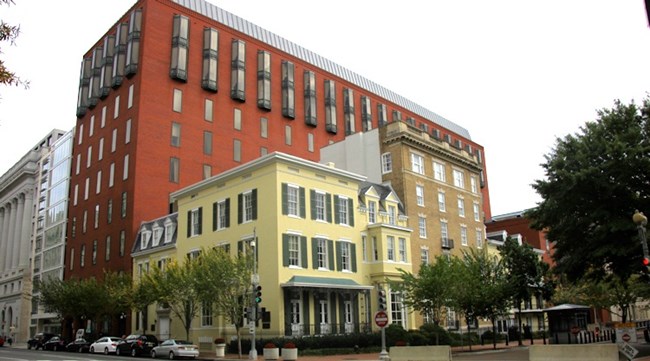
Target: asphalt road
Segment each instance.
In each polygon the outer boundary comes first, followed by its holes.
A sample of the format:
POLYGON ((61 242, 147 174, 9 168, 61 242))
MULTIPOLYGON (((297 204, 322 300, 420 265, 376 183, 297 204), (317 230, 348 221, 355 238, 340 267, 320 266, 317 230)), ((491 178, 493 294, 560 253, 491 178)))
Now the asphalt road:
MULTIPOLYGON (((121 356, 97 354, 79 353, 60 352, 37 350, 29 350, 21 348, 0 347, 0 361, 84 361, 125 360, 135 360, 129 356, 121 356)), ((151 358, 140 357, 141 360, 151 360, 151 358)))

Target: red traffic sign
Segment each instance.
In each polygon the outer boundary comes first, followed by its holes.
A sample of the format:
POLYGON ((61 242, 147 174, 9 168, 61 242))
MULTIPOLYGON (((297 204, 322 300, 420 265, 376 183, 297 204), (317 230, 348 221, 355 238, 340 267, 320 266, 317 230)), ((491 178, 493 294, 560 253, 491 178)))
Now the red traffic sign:
POLYGON ((631 340, 631 336, 629 334, 625 333, 621 337, 623 341, 628 342, 631 340))
POLYGON ((386 312, 382 311, 379 311, 375 313, 374 319, 375 323, 378 327, 383 328, 388 325, 388 316, 386 312))

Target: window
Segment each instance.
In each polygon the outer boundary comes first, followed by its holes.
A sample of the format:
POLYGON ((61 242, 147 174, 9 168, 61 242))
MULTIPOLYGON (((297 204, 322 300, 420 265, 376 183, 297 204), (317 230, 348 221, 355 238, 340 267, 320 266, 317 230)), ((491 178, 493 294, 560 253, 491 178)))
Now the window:
POLYGON ((282 188, 283 214, 298 217, 305 218, 305 192, 304 188, 292 185, 286 183, 282 183, 282 188))
POLYGON ((402 262, 407 262, 407 256, 406 239, 401 237, 398 239, 398 243, 399 261, 402 262))
POLYGON ((313 133, 308 133, 307 135, 307 139, 308 147, 307 147, 309 152, 314 152, 314 137, 313 133))
POLYGON ((174 89, 173 92, 173 99, 172 110, 179 113, 182 112, 182 99, 183 95, 182 90, 178 89, 174 89))
POLYGON ((74 261, 75 261, 74 257, 75 255, 74 248, 71 248, 70 253, 70 258, 69 265, 70 263, 69 269, 72 271, 74 268, 74 261))
POLYGON ((373 236, 372 239, 372 245, 373 261, 378 261, 379 259, 379 255, 378 242, 377 237, 373 236))
POLYGON ((99 205, 97 204, 95 205, 94 214, 94 229, 97 229, 99 225, 100 209, 99 205))
POLYGON ((187 236, 192 237, 197 236, 202 234, 202 207, 198 207, 200 208, 193 209, 187 212, 188 218, 188 230, 187 236))
POLYGON ((350 242, 342 241, 337 241, 337 249, 338 255, 337 262, 338 270, 343 271, 354 272, 353 266, 352 251, 352 245, 350 242))
POLYGON ((472 193, 478 193, 478 190, 477 181, 476 177, 472 176, 470 178, 470 188, 472 193))
POLYGON ((355 115, 354 94, 354 90, 346 88, 343 89, 344 111, 344 118, 346 135, 354 134, 356 130, 355 127, 355 115))
POLYGON ((321 238, 315 238, 316 248, 316 261, 315 263, 317 267, 314 268, 325 269, 330 269, 329 264, 329 241, 325 239, 321 238))
POLYGON ((125 242, 126 240, 125 231, 121 229, 120 234, 119 255, 121 257, 123 257, 125 253, 125 242))
POLYGON ((125 144, 126 144, 130 143, 131 139, 131 119, 129 119, 126 121, 125 128, 125 144))
POLYGON ((260 137, 265 139, 268 138, 268 119, 264 117, 263 117, 261 118, 260 119, 260 137))
POLYGON ((80 257, 80 267, 84 267, 85 265, 85 245, 83 245, 81 246, 80 257))
POLYGON ((172 157, 170 158, 169 175, 169 181, 174 183, 178 183, 179 181, 179 175, 180 161, 178 158, 172 157))
POLYGON ((430 260, 429 253, 429 249, 426 247, 421 247, 420 251, 421 263, 422 264, 429 264, 430 260))
POLYGON ((292 146, 292 129, 290 125, 285 125, 285 144, 290 146, 291 144, 292 146))
POLYGON ((335 208, 335 223, 347 225, 354 226, 353 207, 353 200, 346 197, 340 196, 334 196, 335 208))
POLYGON ((311 126, 317 126, 316 95, 316 81, 314 72, 305 70, 304 73, 304 101, 305 123, 311 126))
POLYGON ((80 171, 81 158, 81 154, 77 154, 77 158, 75 164, 76 162, 75 167, 76 169, 75 174, 78 175, 80 171))
POLYGON ((211 326, 213 325, 212 304, 212 303, 208 301, 204 301, 203 303, 202 301, 201 314, 201 326, 206 327, 211 326))
POLYGON ((387 236, 387 260, 394 261, 395 261, 395 240, 393 236, 387 236))
POLYGON ((306 263, 306 237, 298 235, 292 234, 283 234, 283 265, 286 267, 299 267, 303 268, 307 266, 306 263))
POLYGON ((377 106, 377 110, 378 126, 382 126, 386 124, 387 122, 387 109, 385 104, 382 104, 378 103, 377 106))
POLYGON ((391 153, 384 153, 381 155, 382 169, 382 174, 384 174, 392 172, 392 157, 391 153))
POLYGON ((106 122, 107 106, 103 106, 101 112, 101 114, 100 127, 103 128, 105 127, 106 122))
POLYGON ((282 90, 282 115, 287 118, 294 119, 295 115, 295 90, 294 77, 295 67, 293 63, 288 61, 283 60, 281 64, 282 90))
POLYGON ((119 114, 120 101, 120 97, 118 94, 115 98, 114 107, 114 111, 113 118, 116 119, 118 118, 119 114))
POLYGON ((129 77, 135 74, 137 70, 139 57, 140 40, 142 9, 137 9, 132 12, 128 24, 127 48, 126 51, 125 75, 129 77))
POLYGON ((96 185, 96 194, 99 194, 101 191, 102 176, 102 172, 100 169, 97 174, 96 185))
POLYGON ((257 105, 259 109, 271 110, 271 54, 266 51, 258 50, 257 85, 257 105))
POLYGON ((388 208, 388 223, 391 225, 396 225, 397 211, 396 206, 392 205, 389 205, 388 208))
POLYGON ((77 183, 74 187, 73 204, 74 205, 76 206, 78 202, 78 194, 79 186, 77 183))
POLYGON ((171 137, 171 146, 176 147, 180 147, 181 137, 181 124, 174 122, 172 122, 171 137))
POLYGON ((230 95, 233 100, 245 101, 245 62, 246 54, 245 43, 241 40, 233 39, 231 45, 231 82, 230 95))
POLYGON ((95 115, 91 116, 89 123, 89 128, 88 130, 89 134, 89 138, 93 136, 94 132, 94 127, 95 115))
POLYGON ((89 146, 87 149, 87 155, 86 166, 88 169, 91 165, 92 155, 92 146, 89 146))
POLYGON ((362 259, 365 263, 367 260, 367 237, 366 235, 362 235, 362 259))
POLYGON ((210 122, 214 121, 213 120, 213 116, 214 112, 213 107, 213 101, 209 99, 205 99, 204 106, 204 120, 210 122))
POLYGON ((169 220, 166 220, 164 225, 165 231, 165 236, 164 243, 166 244, 172 241, 175 228, 176 224, 169 220))
POLYGON ((372 116, 371 103, 370 99, 366 96, 362 95, 361 98, 361 115, 362 129, 364 132, 372 129, 372 116))
POLYGON ((444 182, 446 181, 446 178, 445 165, 434 161, 433 163, 434 171, 434 179, 444 182))
POLYGON ((476 244, 477 248, 482 248, 483 244, 483 233, 482 229, 478 228, 476 230, 476 244))
POLYGON ((241 141, 237 139, 234 139, 233 142, 233 160, 236 162, 241 162, 241 141))
POLYGON ((235 130, 241 130, 242 128, 242 114, 241 109, 235 108, 233 110, 233 126, 235 130))
POLYGON ((185 82, 187 79, 187 71, 189 39, 189 18, 181 15, 174 15, 173 19, 172 40, 172 46, 170 68, 170 78, 185 82))
POLYGON ((311 219, 315 220, 331 222, 331 217, 330 213, 331 209, 331 196, 325 193, 313 190, 310 191, 311 205, 311 219))
POLYGON ((465 225, 461 225, 460 232, 461 230, 461 245, 463 246, 467 246, 468 244, 467 232, 467 228, 465 225))
POLYGON ((374 201, 368 201, 368 214, 369 220, 368 220, 370 224, 376 223, 376 202, 374 201))
POLYGON ((325 86, 325 130, 331 133, 336 134, 337 130, 336 124, 336 85, 333 80, 325 80, 324 84, 325 86))
POLYGON ((401 293, 394 291, 390 291, 391 313, 391 319, 392 323, 400 325, 405 328, 406 324, 405 325, 406 320, 405 316, 406 310, 403 304, 402 297, 401 293))
MULTIPOLYGON (((219 34, 216 29, 206 27, 203 31, 203 53, 202 76, 202 88, 206 90, 216 92, 218 88, 217 86, 218 74, 218 46, 219 34)), ((213 121, 211 113, 209 121, 213 121)))
POLYGON ((257 219, 257 189, 253 189, 253 190, 238 194, 238 224, 249 222, 257 219))
POLYGON ((79 130, 78 145, 81 145, 83 141, 84 125, 85 124, 81 124, 79 127, 79 130))
POLYGON ((211 155, 212 153, 212 132, 208 131, 204 131, 203 136, 203 153, 206 155, 211 155))
POLYGON ((95 265, 97 261, 97 256, 98 244, 97 240, 93 240, 92 255, 92 264, 95 265))
POLYGON ((457 199, 458 211, 460 217, 465 217, 465 213, 464 200, 461 196, 457 199))
POLYGON ((460 188, 464 188, 464 174, 462 171, 453 169, 453 173, 454 183, 455 186, 460 188))
POLYGON ((129 154, 127 154, 124 156, 123 175, 123 180, 127 180, 128 179, 129 171, 129 154))
POLYGON ((480 221, 480 211, 479 204, 475 202, 473 204, 473 208, 474 220, 476 221, 480 221))
POLYGON ((109 180, 108 184, 109 188, 112 187, 113 187, 114 183, 115 163, 114 162, 110 164, 109 171, 109 180))
POLYGON ((121 202, 121 218, 125 218, 126 217, 127 209, 127 193, 125 192, 122 193, 121 202))
POLYGON ((421 216, 418 217, 418 222, 419 232, 420 238, 427 238, 426 218, 421 216))
POLYGON ((134 84, 131 84, 129 87, 128 93, 127 106, 128 109, 131 109, 133 105, 134 93, 134 84))
POLYGON ((111 151, 112 153, 116 151, 116 150, 118 131, 116 127, 112 132, 111 147, 111 151))
POLYGON ((103 159, 104 140, 104 138, 103 137, 99 139, 98 156, 98 161, 103 159))
POLYGON ((398 122, 402 121, 402 114, 400 111, 396 110, 392 110, 392 121, 394 122, 398 122))
POLYGON ((110 224, 112 223, 112 216, 113 204, 112 199, 110 199, 108 200, 107 211, 107 223, 110 224))
POLYGON ((85 180, 84 195, 84 200, 86 200, 88 199, 90 184, 90 178, 86 178, 85 180))
POLYGON ((443 191, 439 191, 438 194, 438 201, 439 211, 442 212, 446 212, 446 207, 445 194, 443 191))
POLYGON ((419 174, 424 174, 424 158, 420 155, 413 153, 411 153, 411 161, 412 171, 419 174))
POLYGON ((443 220, 441 220, 441 242, 443 247, 447 247, 451 244, 450 243, 448 232, 448 225, 447 221, 443 220))
POLYGON ((208 164, 204 164, 203 167, 203 179, 206 179, 212 176, 212 166, 208 164))
POLYGON ((420 206, 424 206, 424 186, 420 185, 416 185, 416 197, 417 205, 420 206))

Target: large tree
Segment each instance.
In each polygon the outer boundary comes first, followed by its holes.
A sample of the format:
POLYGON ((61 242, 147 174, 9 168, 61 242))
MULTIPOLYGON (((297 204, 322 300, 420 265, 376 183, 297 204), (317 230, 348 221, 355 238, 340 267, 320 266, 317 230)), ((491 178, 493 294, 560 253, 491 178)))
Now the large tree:
MULTIPOLYGON (((8 69, 2 59, 0 59, 0 84, 11 85, 21 85, 28 86, 28 83, 22 80, 13 72, 8 69)), ((1 20, 0 21, 0 42, 8 41, 12 46, 20 32, 20 27, 16 25, 10 25, 1 20)), ((14 0, 0 0, 0 5, 9 5, 14 4, 14 0)), ((2 50, 0 47, 0 54, 2 54, 2 50)))
POLYGON ((613 108, 598 110, 596 120, 585 124, 578 133, 556 140, 556 144, 542 165, 545 171, 545 179, 535 181, 533 187, 542 198, 538 206, 527 213, 536 229, 546 230, 548 239, 554 242, 554 258, 557 271, 572 280, 580 279, 588 269, 592 275, 601 278, 613 272, 623 281, 641 270, 642 250, 632 217, 635 209, 650 212, 650 103, 646 98, 641 106, 634 103, 626 104, 616 100, 613 108))

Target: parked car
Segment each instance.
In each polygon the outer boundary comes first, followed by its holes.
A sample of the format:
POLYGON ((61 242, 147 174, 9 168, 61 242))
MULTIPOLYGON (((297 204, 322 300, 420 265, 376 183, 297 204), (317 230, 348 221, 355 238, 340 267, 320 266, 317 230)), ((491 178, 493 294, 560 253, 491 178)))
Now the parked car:
POLYGON ((34 348, 34 349, 38 350, 39 348, 43 348, 43 344, 56 335, 52 333, 37 333, 35 336, 27 341, 27 348, 30 349, 34 348))
POLYGON ((129 355, 133 356, 146 355, 150 355, 151 351, 154 347, 158 345, 158 339, 153 335, 147 334, 143 335, 137 334, 131 334, 125 338, 123 342, 117 345, 116 352, 117 355, 129 355))
POLYGON ((66 346, 67 342, 64 339, 59 336, 54 336, 44 343, 43 344, 42 348, 45 350, 52 351, 62 351, 66 350, 66 346))
POLYGON ((198 346, 193 344, 190 342, 183 340, 167 339, 169 340, 164 341, 159 345, 155 347, 151 350, 151 358, 161 357, 165 357, 170 359, 183 358, 189 358, 196 359, 199 355, 199 351, 198 346))
POLYGON ((107 354, 116 352, 116 346, 120 343, 125 341, 119 337, 109 336, 105 336, 97 340, 90 345, 89 350, 90 353, 102 353, 107 354))
POLYGON ((78 338, 75 340, 71 342, 66 345, 66 350, 69 352, 74 352, 85 353, 89 352, 90 346, 90 345, 94 342, 89 339, 91 338, 83 337, 82 338, 78 338))

